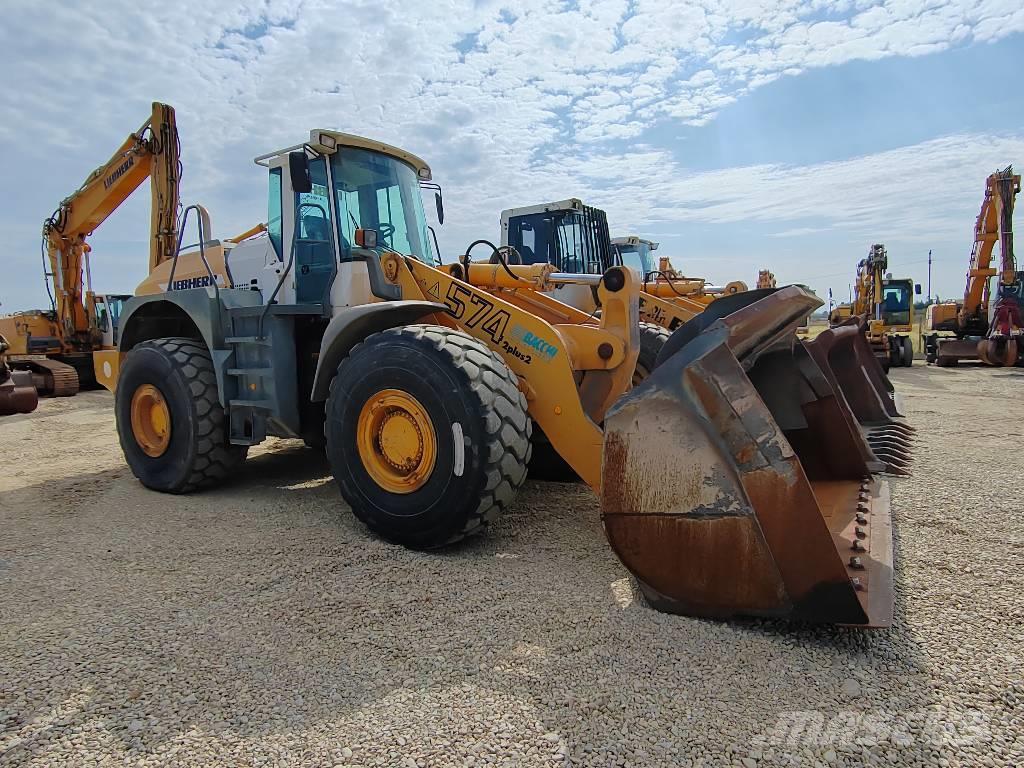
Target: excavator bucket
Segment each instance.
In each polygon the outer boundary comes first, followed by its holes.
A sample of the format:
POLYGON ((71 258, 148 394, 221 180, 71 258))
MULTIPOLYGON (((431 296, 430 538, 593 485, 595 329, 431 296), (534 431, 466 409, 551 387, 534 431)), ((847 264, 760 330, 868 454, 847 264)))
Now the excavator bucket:
POLYGON ((889 626, 893 617, 892 533, 887 484, 872 476, 871 451, 846 401, 794 333, 821 301, 799 286, 757 292, 728 306, 737 309, 708 321, 697 333, 680 328, 683 344, 665 358, 645 381, 621 399, 606 415, 601 512, 610 545, 636 578, 649 601, 661 611, 712 617, 754 615, 873 627, 889 626))
POLYGON ((854 417, 868 444, 871 455, 866 455, 865 460, 874 471, 882 471, 896 475, 908 475, 914 430, 902 416, 892 385, 870 347, 861 328, 854 322, 825 330, 813 340, 802 342, 838 395, 845 400, 848 413, 854 417))

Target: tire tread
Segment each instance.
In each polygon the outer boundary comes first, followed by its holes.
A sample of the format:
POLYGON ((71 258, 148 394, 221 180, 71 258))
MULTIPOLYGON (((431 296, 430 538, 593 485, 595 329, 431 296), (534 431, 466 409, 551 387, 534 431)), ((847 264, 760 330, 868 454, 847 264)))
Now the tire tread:
MULTIPOLYGON (((479 447, 485 462, 484 471, 487 481, 477 507, 468 515, 465 525, 437 546, 445 546, 482 532, 511 505, 519 488, 526 479, 528 463, 532 449, 530 438, 532 422, 528 416, 526 398, 519 389, 517 378, 500 357, 485 344, 462 331, 438 325, 416 324, 388 329, 371 335, 353 347, 339 365, 338 374, 331 381, 331 394, 358 350, 365 345, 388 337, 413 338, 430 343, 437 352, 448 358, 453 366, 465 374, 472 390, 480 400, 487 418, 485 423, 486 445, 479 447)), ((343 486, 342 490, 347 502, 352 503, 343 486)))
POLYGON ((202 342, 189 338, 167 337, 143 342, 139 347, 149 346, 160 350, 172 360, 187 382, 193 399, 193 409, 196 416, 196 459, 185 481, 168 492, 184 494, 212 487, 226 480, 245 459, 246 447, 232 445, 227 441, 226 415, 219 402, 216 376, 209 350, 202 342))

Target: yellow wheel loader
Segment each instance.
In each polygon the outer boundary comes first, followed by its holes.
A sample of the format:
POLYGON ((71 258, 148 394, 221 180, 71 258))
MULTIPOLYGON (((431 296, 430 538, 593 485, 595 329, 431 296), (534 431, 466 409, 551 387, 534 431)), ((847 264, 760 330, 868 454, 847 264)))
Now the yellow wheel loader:
POLYGON ((518 290, 520 278, 508 263, 436 265, 421 200, 421 187, 433 188, 428 164, 403 149, 336 131, 313 130, 307 141, 256 159, 269 173, 267 233, 234 244, 216 240, 206 210, 192 205, 183 214, 176 251, 124 306, 116 351, 106 355, 121 445, 130 468, 145 486, 171 494, 199 490, 229 480, 248 449, 271 435, 324 440, 334 478, 354 514, 378 535, 405 546, 432 549, 480 532, 511 503, 525 478, 533 423, 599 497, 609 542, 658 608, 702 616, 762 615, 865 626, 886 626, 892 619, 891 531, 886 487, 857 416, 792 330, 820 301, 798 286, 769 291, 740 307, 665 343, 656 369, 638 388, 631 387, 639 350, 640 282, 632 270, 618 266, 589 276, 550 272, 547 281, 595 290, 603 312, 597 320, 537 290, 518 290), (180 248, 192 213, 199 228, 198 248, 180 248))
MULTIPOLYGON (((747 285, 741 281, 733 281, 724 286, 715 286, 703 279, 683 276, 673 268, 669 258, 661 256, 655 268, 653 254, 660 244, 634 235, 610 239, 606 211, 584 204, 578 198, 504 210, 501 215, 502 254, 491 256, 491 262, 509 258, 512 264, 552 264, 561 273, 598 275, 612 266, 624 265, 638 272, 643 280, 640 301, 640 321, 652 327, 651 336, 660 328, 672 331, 701 312, 715 299, 748 290, 747 285)), ((579 285, 558 285, 553 294, 560 300, 589 313, 598 313, 599 307, 593 288, 579 285)))

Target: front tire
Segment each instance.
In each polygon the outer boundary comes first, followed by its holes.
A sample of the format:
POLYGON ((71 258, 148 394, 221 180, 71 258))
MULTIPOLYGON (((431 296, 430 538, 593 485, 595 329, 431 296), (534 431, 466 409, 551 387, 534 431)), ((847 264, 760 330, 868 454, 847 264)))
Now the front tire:
POLYGON ((908 336, 902 338, 901 342, 902 346, 902 365, 906 367, 911 367, 913 363, 914 355, 912 339, 908 336))
POLYGON ((339 366, 327 403, 325 429, 329 462, 342 495, 359 519, 382 538, 417 549, 437 548, 483 531, 513 500, 526 475, 530 451, 531 422, 516 377, 486 345, 464 333, 441 326, 411 325, 373 334, 355 347, 339 366))
POLYGON ((636 386, 648 377, 655 368, 659 353, 672 333, 666 329, 652 323, 640 322, 640 348, 632 381, 633 386, 636 386))
POLYGON ((163 492, 180 494, 214 486, 224 481, 244 460, 248 448, 229 444, 226 415, 218 400, 217 382, 210 353, 202 342, 186 338, 161 338, 141 343, 129 352, 121 368, 115 395, 115 413, 120 442, 126 461, 134 474, 146 487, 163 492))

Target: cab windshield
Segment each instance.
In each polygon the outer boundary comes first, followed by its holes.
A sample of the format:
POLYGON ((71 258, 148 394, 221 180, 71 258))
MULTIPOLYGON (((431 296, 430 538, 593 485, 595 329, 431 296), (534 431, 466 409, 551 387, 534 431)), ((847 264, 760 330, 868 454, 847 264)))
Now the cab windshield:
POLYGON ((330 159, 338 220, 337 224, 343 260, 350 258, 356 228, 377 230, 379 244, 402 254, 430 263, 436 262, 429 236, 417 175, 414 169, 399 159, 373 151, 350 147, 341 147, 330 159))
POLYGON ((615 246, 617 250, 623 265, 634 269, 640 272, 641 276, 646 275, 654 270, 651 253, 651 249, 649 244, 645 242, 641 242, 637 244, 619 244, 615 246))
POLYGON ((911 283, 887 283, 883 285, 882 295, 881 318, 886 325, 910 324, 910 307, 912 292, 911 283))

